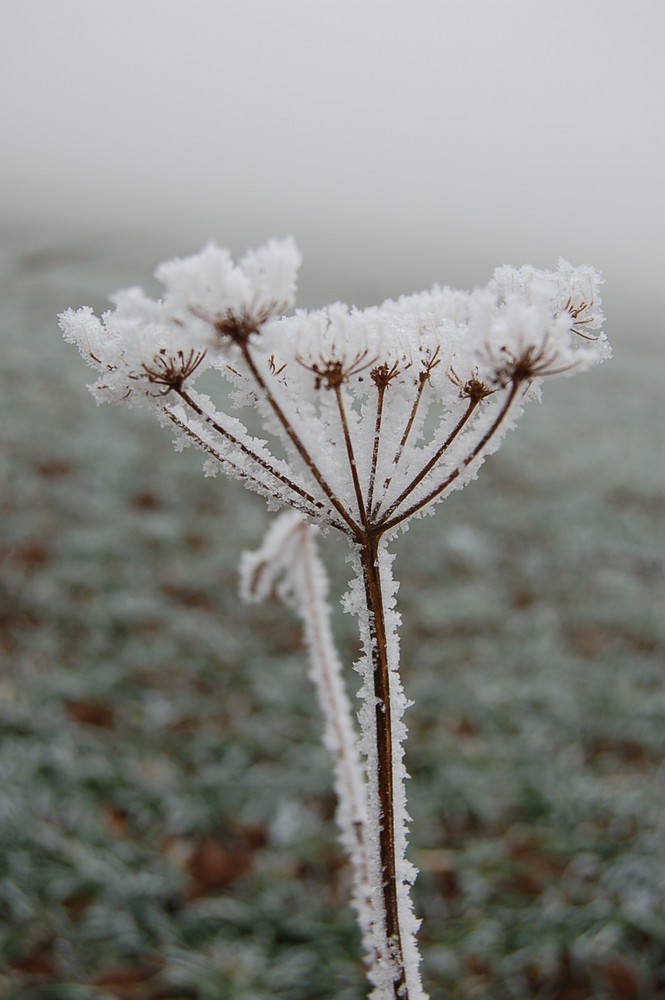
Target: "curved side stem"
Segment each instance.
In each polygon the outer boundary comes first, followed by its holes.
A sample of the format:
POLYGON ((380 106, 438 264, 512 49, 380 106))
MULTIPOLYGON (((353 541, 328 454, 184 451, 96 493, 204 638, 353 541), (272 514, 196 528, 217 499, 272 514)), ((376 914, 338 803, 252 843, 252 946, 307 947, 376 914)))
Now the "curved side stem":
POLYGON ((338 798, 337 819, 344 845, 351 859, 353 875, 353 904, 358 916, 367 963, 371 968, 377 960, 374 950, 374 911, 369 879, 369 863, 366 839, 367 814, 365 780, 357 749, 355 729, 352 723, 352 711, 343 680, 342 667, 336 652, 330 625, 330 611, 326 600, 327 578, 318 554, 311 527, 302 522, 298 530, 300 546, 302 575, 300 611, 310 658, 310 676, 316 688, 325 720, 324 743, 335 759, 335 790, 338 798))
MULTIPOLYGON (((284 495, 273 485, 264 481, 223 453, 207 440, 169 407, 165 407, 164 412, 169 421, 176 427, 198 448, 209 455, 224 469, 231 474, 231 478, 237 478, 249 484, 257 492, 262 494, 266 499, 284 503, 284 495)), ((306 501, 301 499, 301 491, 296 489, 289 505, 302 514, 311 516, 313 511, 306 501)), ((331 526, 346 533, 344 526, 338 520, 330 520, 331 526)))
MULTIPOLYGON (((222 454, 196 432, 185 422, 166 407, 165 412, 170 422, 192 441, 195 446, 209 455, 224 468, 231 471, 232 476, 252 484, 256 491, 262 493, 270 499, 281 500, 281 495, 271 490, 269 486, 237 465, 233 460, 222 454)), ((303 513, 309 513, 308 509, 303 506, 303 513)))
POLYGON ((368 851, 367 790, 365 769, 361 763, 351 706, 345 688, 342 666, 336 651, 330 621, 330 609, 327 601, 328 577, 317 551, 314 529, 297 513, 285 512, 275 519, 258 551, 243 553, 240 571, 242 597, 254 603, 276 593, 286 605, 294 609, 303 624, 310 668, 309 675, 316 689, 324 720, 324 744, 332 755, 334 766, 334 785, 338 803, 336 817, 343 845, 350 857, 353 879, 352 903, 357 913, 368 970, 374 968, 377 962, 376 908, 370 885, 370 860, 368 851))

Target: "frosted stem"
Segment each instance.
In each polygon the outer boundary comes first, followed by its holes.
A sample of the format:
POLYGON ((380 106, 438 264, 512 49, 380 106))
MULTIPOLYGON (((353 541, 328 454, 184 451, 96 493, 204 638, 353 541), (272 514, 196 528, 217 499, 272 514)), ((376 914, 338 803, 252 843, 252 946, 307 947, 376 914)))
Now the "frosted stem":
POLYGON ((428 376, 428 372, 420 372, 418 387, 416 397, 412 406, 411 412, 394 458, 393 463, 396 467, 398 465, 403 451, 408 439, 413 426, 428 376))
POLYGON ((346 450, 353 484, 361 521, 365 527, 367 524, 367 515, 363 499, 363 496, 358 475, 357 465, 345 410, 344 403, 340 386, 336 386, 335 391, 337 404, 343 431, 346 450))
POLYGON ((448 488, 483 450, 494 436, 506 417, 520 389, 520 382, 515 380, 498 415, 490 427, 461 464, 456 467, 446 479, 422 499, 406 510, 388 520, 381 523, 382 531, 388 531, 409 518, 429 504, 448 488))
POLYGON ((364 734, 364 749, 370 762, 368 769, 368 836, 371 865, 370 875, 375 911, 383 918, 376 921, 377 945, 377 963, 369 976, 376 989, 372 994, 373 1000, 421 1000, 425 997, 418 972, 419 958, 415 938, 418 923, 413 915, 408 889, 415 877, 415 869, 406 861, 407 819, 402 745, 406 732, 402 717, 406 703, 398 671, 398 643, 396 628, 399 618, 393 610, 395 586, 390 569, 391 560, 380 537, 374 535, 366 538, 358 548, 368 614, 366 626, 361 622, 366 658, 362 694, 366 703, 361 711, 364 734))
POLYGON ((470 400, 466 410, 447 438, 419 473, 414 478, 390 506, 383 516, 384 520, 388 520, 404 501, 416 488, 442 457, 456 438, 470 418, 478 404, 479 400, 470 400))
POLYGON ((358 526, 338 498, 326 480, 281 407, 269 388, 257 367, 246 343, 242 347, 243 356, 257 385, 258 385, 276 417, 293 445, 320 487, 335 509, 347 524, 354 536, 358 535, 358 526))
POLYGON ((234 476, 251 484, 257 491, 261 491, 271 499, 280 500, 280 495, 272 491, 267 484, 258 479, 231 459, 221 454, 215 447, 205 440, 191 427, 185 421, 180 419, 168 406, 165 410, 166 415, 172 424, 180 430, 195 446, 209 455, 225 469, 232 469, 234 476))
POLYGON ((316 687, 325 722, 324 743, 335 759, 335 789, 338 801, 336 817, 342 836, 342 841, 351 859, 353 875, 353 904, 358 916, 367 963, 371 967, 375 962, 373 925, 374 919, 369 880, 369 865, 366 840, 366 787, 357 748, 351 708, 342 676, 342 667, 337 655, 330 626, 330 611, 327 601, 327 576, 316 549, 312 528, 301 522, 299 530, 302 575, 301 600, 299 612, 304 626, 306 642, 310 658, 310 677, 316 687))
MULTIPOLYGON (((396 469, 400 461, 402 453, 411 431, 417 412, 423 392, 427 377, 423 372, 419 379, 417 392, 407 423, 393 460, 393 465, 396 469)), ((384 496, 392 481, 392 475, 386 477, 384 481, 383 488, 384 496)), ((375 514, 377 514, 381 504, 380 501, 376 507, 375 514)))
POLYGON ((308 502, 314 508, 321 510, 324 505, 291 479, 278 471, 272 465, 241 441, 201 407, 192 395, 180 387, 176 390, 182 401, 209 425, 213 430, 230 443, 234 445, 244 454, 291 491, 308 502))
POLYGON ((367 503, 367 510, 372 516, 374 512, 373 508, 374 495, 380 443, 380 437, 386 385, 381 384, 377 384, 377 404, 375 420, 374 438, 369 483, 367 503))

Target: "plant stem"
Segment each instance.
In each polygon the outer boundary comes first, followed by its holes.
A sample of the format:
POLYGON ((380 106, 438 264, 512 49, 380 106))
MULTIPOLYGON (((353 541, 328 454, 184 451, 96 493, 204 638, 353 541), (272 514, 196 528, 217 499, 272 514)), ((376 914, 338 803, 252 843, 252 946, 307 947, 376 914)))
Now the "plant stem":
POLYGON ((367 528, 367 515, 359 479, 356 460, 347 420, 341 388, 340 386, 336 386, 335 391, 336 399, 344 436, 348 460, 358 508, 362 524, 367 528))
POLYGON ((337 819, 352 865, 354 888, 354 902, 361 930, 368 964, 375 964, 373 903, 369 881, 369 864, 366 839, 367 826, 365 784, 356 744, 351 707, 344 684, 341 664, 337 656, 330 624, 330 612, 326 600, 327 579, 319 556, 311 527, 301 521, 298 531, 302 576, 300 614, 303 622, 310 659, 310 675, 316 687, 325 721, 324 742, 335 759, 335 784, 338 800, 337 819))
MULTIPOLYGON (((489 442, 503 422, 516 397, 521 385, 521 381, 514 381, 499 413, 492 424, 462 463, 455 468, 446 479, 413 506, 388 520, 381 522, 380 526, 383 531, 388 531, 409 518, 422 509, 435 499, 451 485, 481 452, 489 442)), ((453 433, 457 434, 460 424, 453 433)))
POLYGON ((375 734, 376 740, 379 826, 378 832, 382 901, 385 918, 385 938, 387 954, 381 956, 382 962, 391 966, 394 997, 398 1000, 408 1000, 408 993, 402 946, 402 935, 399 917, 397 889, 398 879, 396 845, 393 760, 393 739, 390 692, 390 673, 384 603, 378 556, 379 548, 379 536, 371 535, 364 539, 360 551, 368 609, 375 706, 375 734))
POLYGON ((247 343, 242 343, 241 350, 245 361, 255 381, 279 422, 307 467, 324 493, 351 530, 354 537, 358 537, 359 527, 340 501, 331 487, 326 480, 307 449, 262 376, 249 350, 247 343))
POLYGON ((373 501, 377 468, 380 443, 380 438, 383 410, 383 406, 386 388, 385 384, 379 383, 377 386, 377 404, 375 422, 374 440, 369 482, 367 505, 367 510, 371 517, 373 512, 373 501))
MULTIPOLYGON (((271 499, 280 500, 282 495, 273 491, 268 485, 248 472, 231 459, 223 455, 184 421, 174 414, 172 410, 166 407, 165 412, 169 420, 201 450, 207 453, 224 467, 232 469, 235 476, 250 483, 271 499)), ((297 506, 298 502, 293 500, 293 505, 304 513, 310 513, 306 506, 297 506)))
POLYGON ((221 424, 201 407, 194 397, 183 388, 175 389, 183 402, 187 405, 217 433, 238 448, 244 454, 290 490, 298 495, 311 504, 313 508, 320 510, 324 508, 324 504, 313 497, 304 489, 288 477, 279 471, 221 424))
POLYGON ((447 438, 423 468, 402 492, 382 516, 386 521, 392 515, 432 469, 445 453, 461 431, 471 416, 478 404, 478 400, 471 400, 465 412, 447 438))

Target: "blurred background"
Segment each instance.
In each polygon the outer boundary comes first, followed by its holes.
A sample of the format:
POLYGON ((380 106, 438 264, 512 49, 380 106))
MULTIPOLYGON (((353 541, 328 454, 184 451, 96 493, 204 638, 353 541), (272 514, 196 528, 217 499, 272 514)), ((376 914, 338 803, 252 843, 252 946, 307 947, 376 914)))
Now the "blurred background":
MULTIPOLYGON (((614 361, 583 378, 553 384, 473 485, 399 543, 405 684, 411 697, 410 796, 426 984, 435 998, 648 998, 665 996, 663 581, 663 360, 665 7, 657 0, 502 1, 292 0, 0 0, 0 408, 0 996, 5 1000, 333 1000, 366 996, 342 855, 336 843, 329 771, 295 625, 278 607, 243 609, 235 593, 240 549, 258 545, 269 520, 258 501, 233 485, 203 480, 197 455, 173 455, 168 437, 144 415, 95 407, 84 386, 90 375, 58 333, 56 314, 71 304, 104 308, 110 291, 137 282, 156 292, 151 270, 164 257, 193 253, 210 237, 236 251, 292 232, 303 253, 299 303, 314 306, 338 299, 364 305, 440 283, 483 285, 500 262, 554 267, 558 256, 600 268, 614 361)), ((340 648, 350 665, 357 650, 353 622, 337 617, 340 648)), ((336 594, 345 587, 347 567, 326 549, 336 594)))
POLYGON ((550 9, 529 0, 407 3, 367 0, 178 2, 2 0, 2 211, 4 223, 50 225, 61 240, 79 229, 94 237, 157 235, 183 252, 212 237, 242 248, 272 235, 293 232, 304 250, 304 291, 320 286, 324 299, 410 291, 436 282, 483 282, 497 262, 551 264, 558 253, 576 262, 593 262, 606 274, 610 299, 621 289, 643 299, 657 295, 663 266, 663 9, 658 0, 560 2, 550 9))

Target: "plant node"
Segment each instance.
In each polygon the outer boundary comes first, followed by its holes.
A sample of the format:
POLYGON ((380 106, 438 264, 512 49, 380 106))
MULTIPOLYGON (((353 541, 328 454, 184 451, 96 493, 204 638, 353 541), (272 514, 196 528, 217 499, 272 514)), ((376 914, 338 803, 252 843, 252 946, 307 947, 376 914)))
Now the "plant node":
POLYGON ((346 359, 331 359, 325 360, 320 356, 320 364, 315 363, 311 365, 307 364, 300 356, 296 356, 296 361, 303 367, 315 375, 315 380, 314 384, 317 391, 323 386, 327 389, 337 389, 351 377, 358 374, 374 364, 376 358, 366 361, 368 352, 366 348, 365 350, 357 354, 351 363, 347 364, 346 359))

